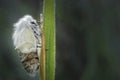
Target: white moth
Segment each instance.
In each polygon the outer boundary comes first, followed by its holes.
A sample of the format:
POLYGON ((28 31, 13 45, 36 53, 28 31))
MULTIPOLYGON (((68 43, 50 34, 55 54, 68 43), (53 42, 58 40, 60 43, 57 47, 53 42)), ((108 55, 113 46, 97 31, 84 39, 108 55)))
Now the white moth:
POLYGON ((22 63, 24 68, 27 72, 29 75, 33 75, 34 76, 38 70, 39 68, 39 60, 40 62, 39 58, 40 52, 39 52, 41 48, 40 49, 41 45, 41 32, 39 27, 35 19, 33 19, 33 17, 29 15, 25 15, 25 16, 19 19, 19 21, 14 24, 14 31, 13 35, 12 39, 13 37, 13 42, 16 50, 18 51, 21 62, 22 63))

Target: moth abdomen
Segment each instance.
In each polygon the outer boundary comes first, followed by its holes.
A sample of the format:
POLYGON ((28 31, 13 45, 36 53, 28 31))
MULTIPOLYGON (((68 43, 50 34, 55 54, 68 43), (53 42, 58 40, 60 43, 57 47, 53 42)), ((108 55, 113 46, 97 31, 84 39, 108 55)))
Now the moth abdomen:
POLYGON ((36 53, 31 53, 27 54, 24 54, 19 57, 25 57, 23 58, 25 59, 21 58, 21 63, 22 63, 25 70, 26 70, 28 74, 32 75, 36 74, 37 71, 38 73, 39 67, 39 59, 36 53))

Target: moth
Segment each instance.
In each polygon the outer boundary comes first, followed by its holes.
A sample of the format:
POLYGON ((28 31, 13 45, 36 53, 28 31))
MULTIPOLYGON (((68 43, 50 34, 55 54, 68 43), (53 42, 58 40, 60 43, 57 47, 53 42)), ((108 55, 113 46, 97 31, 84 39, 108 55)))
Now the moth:
MULTIPOLYGON (((41 29, 39 27, 39 25, 38 25, 36 20, 30 15, 26 15, 24 16, 17 21, 19 22, 17 22, 13 25, 14 27, 14 32, 12 37, 14 46, 15 46, 15 48, 17 51, 19 55, 21 63, 22 63, 23 67, 26 71, 28 74, 33 76, 34 75, 38 72, 40 63, 40 59, 39 59, 41 48, 41 29)), ((42 25, 42 18, 40 22, 42 25)), ((41 15, 42 17, 42 14, 41 15)))

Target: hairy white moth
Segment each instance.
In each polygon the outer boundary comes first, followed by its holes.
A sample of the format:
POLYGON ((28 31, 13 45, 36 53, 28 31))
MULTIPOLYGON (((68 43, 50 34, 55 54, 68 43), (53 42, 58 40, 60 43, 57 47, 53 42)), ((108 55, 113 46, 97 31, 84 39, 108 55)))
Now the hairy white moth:
POLYGON ((40 62, 39 58, 41 46, 41 32, 39 27, 35 19, 33 19, 33 17, 29 15, 25 15, 23 18, 19 19, 19 21, 18 22, 14 24, 14 31, 13 35, 12 39, 13 37, 13 42, 16 50, 18 51, 20 58, 22 65, 23 63, 24 68, 27 72, 27 73, 31 75, 35 75, 39 68, 39 60, 40 62))

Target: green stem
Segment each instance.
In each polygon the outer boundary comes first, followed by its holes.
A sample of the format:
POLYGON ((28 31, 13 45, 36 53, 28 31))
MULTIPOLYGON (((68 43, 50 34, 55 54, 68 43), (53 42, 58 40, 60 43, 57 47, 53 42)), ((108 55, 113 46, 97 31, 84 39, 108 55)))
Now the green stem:
POLYGON ((44 47, 45 53, 45 80, 54 80, 55 70, 55 13, 54 0, 44 0, 44 7, 43 12, 44 18, 43 23, 44 21, 43 25, 44 25, 43 29, 44 35, 45 49, 44 47))

